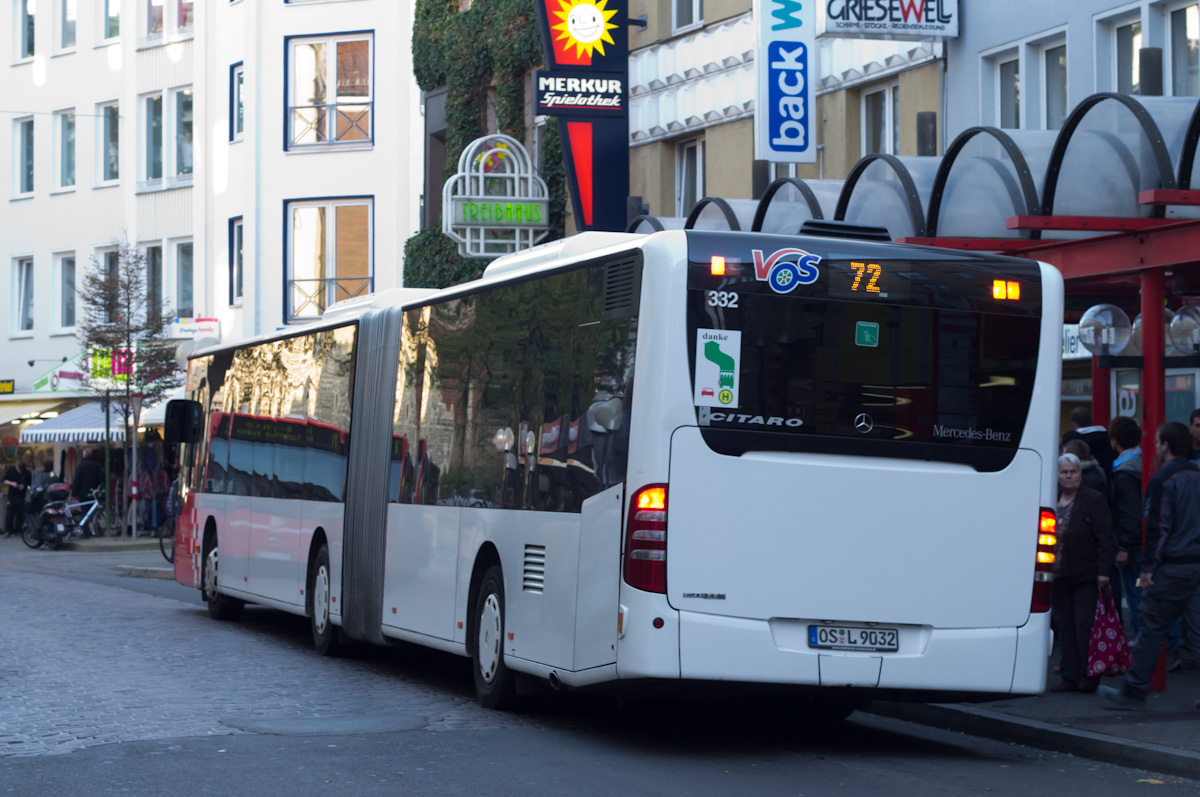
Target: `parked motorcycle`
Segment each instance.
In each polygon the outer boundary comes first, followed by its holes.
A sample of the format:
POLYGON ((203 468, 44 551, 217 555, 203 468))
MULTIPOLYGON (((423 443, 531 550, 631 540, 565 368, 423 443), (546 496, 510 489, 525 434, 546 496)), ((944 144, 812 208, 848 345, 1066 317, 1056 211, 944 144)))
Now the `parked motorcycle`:
POLYGON ((66 510, 70 489, 68 485, 57 483, 38 487, 31 490, 26 500, 25 515, 25 527, 22 534, 22 538, 26 545, 32 548, 46 547, 56 551, 73 527, 66 510))

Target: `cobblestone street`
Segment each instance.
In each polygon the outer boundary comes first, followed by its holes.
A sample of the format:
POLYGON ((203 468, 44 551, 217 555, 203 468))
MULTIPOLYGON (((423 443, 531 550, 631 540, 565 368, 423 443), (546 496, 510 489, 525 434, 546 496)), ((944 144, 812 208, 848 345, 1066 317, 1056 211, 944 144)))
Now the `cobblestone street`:
MULTIPOLYGON (((210 619, 204 606, 56 576, 10 570, 0 565, 0 597, 6 608, 0 640, 0 756, 33 756, 69 752, 83 747, 117 742, 241 733, 237 728, 265 721, 327 718, 367 711, 406 715, 416 727, 439 730, 529 725, 528 719, 483 710, 473 701, 468 670, 452 657, 414 649, 370 651, 360 660, 321 658, 307 647, 307 621, 269 610, 250 608, 239 623, 219 623, 210 619), (407 676, 398 663, 405 652, 418 659, 417 676, 407 676)), ((10 547, 5 553, 24 554, 10 547)))

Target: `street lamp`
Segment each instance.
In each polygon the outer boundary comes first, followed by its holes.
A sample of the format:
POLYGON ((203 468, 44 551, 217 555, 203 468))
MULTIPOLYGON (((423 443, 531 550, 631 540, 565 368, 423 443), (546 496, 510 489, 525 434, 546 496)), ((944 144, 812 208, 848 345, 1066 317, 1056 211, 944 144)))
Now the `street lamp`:
POLYGON ((57 362, 66 363, 68 360, 68 356, 61 357, 61 361, 57 360, 49 359, 31 359, 27 361, 29 367, 33 367, 37 362, 57 362))

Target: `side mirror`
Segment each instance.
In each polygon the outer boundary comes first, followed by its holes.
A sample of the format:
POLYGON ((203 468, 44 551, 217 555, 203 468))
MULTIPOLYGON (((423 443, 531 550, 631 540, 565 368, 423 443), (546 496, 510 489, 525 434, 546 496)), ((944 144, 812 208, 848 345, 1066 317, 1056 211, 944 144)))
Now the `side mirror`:
POLYGON ((199 402, 188 400, 170 400, 167 405, 164 424, 164 442, 189 444, 199 442, 203 435, 203 422, 204 418, 203 409, 199 402))

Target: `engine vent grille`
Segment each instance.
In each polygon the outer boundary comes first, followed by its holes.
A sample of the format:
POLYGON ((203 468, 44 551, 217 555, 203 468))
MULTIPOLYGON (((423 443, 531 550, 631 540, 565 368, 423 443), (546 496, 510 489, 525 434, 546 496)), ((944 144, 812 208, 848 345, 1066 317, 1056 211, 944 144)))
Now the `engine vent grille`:
POLYGON ((540 594, 544 592, 546 549, 545 545, 536 545, 526 544, 524 550, 523 587, 523 591, 532 592, 540 594))
POLYGON ((637 259, 630 259, 608 264, 605 269, 605 285, 604 312, 605 318, 622 317, 637 311, 635 306, 637 259))

